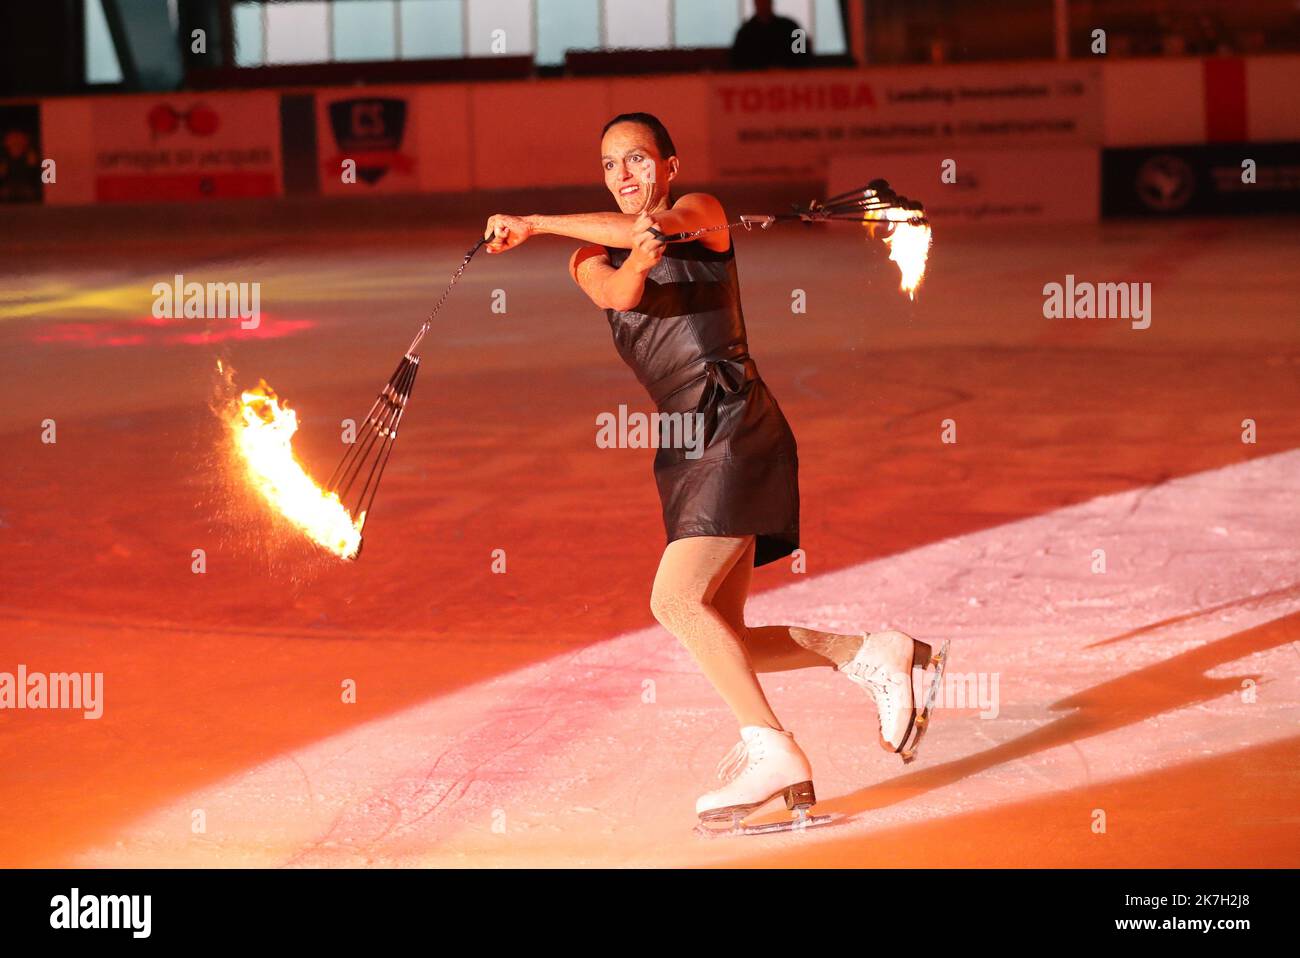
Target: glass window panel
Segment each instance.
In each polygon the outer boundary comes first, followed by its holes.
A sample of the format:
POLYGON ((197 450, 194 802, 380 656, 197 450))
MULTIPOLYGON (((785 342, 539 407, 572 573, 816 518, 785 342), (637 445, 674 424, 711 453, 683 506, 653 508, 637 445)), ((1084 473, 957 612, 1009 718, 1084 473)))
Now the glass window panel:
POLYGON ((847 52, 847 44, 845 35, 843 18, 839 0, 815 0, 815 23, 812 29, 814 40, 814 51, 819 54, 842 54, 847 52))
POLYGON ((234 6, 232 13, 235 42, 235 62, 238 67, 254 67, 263 65, 263 48, 264 38, 262 5, 253 3, 239 3, 234 6))
POLYGON ((370 61, 391 60, 396 57, 395 0, 335 0, 332 7, 333 15, 334 59, 338 61, 370 61))
POLYGON ((599 0, 537 0, 537 63, 544 65, 562 64, 567 49, 600 49, 599 0))
POLYGON ((119 62, 100 0, 84 0, 85 31, 85 78, 87 83, 117 83, 123 80, 119 62))
POLYGON ((469 39, 469 56, 505 55, 512 56, 533 54, 532 21, 532 0, 473 0, 467 4, 469 39))
POLYGON ((401 57, 407 59, 447 58, 464 56, 464 3, 460 0, 400 0, 399 8, 401 43, 401 57))
POLYGON ((269 3, 266 7, 266 58, 268 64, 316 63, 329 61, 328 3, 324 2, 269 3))
POLYGON ((605 48, 667 49, 672 46, 669 34, 669 0, 604 0, 605 20, 605 48))
POLYGON ((741 22, 737 0, 677 0, 674 15, 675 45, 679 47, 730 47, 741 22))

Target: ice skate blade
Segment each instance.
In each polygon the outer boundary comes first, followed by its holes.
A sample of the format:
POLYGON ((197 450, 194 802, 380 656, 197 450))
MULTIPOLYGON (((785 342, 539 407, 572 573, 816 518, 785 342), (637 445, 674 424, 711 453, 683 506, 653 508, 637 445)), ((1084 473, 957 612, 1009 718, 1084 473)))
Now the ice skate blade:
POLYGON ((799 810, 794 818, 775 822, 747 825, 739 820, 728 825, 716 821, 711 827, 708 822, 702 821, 696 825, 694 831, 697 836, 708 838, 747 835, 756 835, 789 832, 797 832, 827 824, 834 820, 834 815, 807 815, 805 811, 799 810))
POLYGON ((700 814, 700 822, 705 823, 736 823, 761 809, 778 798, 783 798, 787 809, 793 811, 810 808, 817 803, 812 781, 804 781, 776 790, 765 798, 751 803, 720 807, 708 810, 700 814))
POLYGON ((931 662, 934 666, 935 670, 923 707, 915 717, 899 751, 900 756, 906 765, 914 761, 922 739, 930 724, 930 717, 942 680, 948 656, 949 641, 945 641, 937 654, 932 657, 931 662))
POLYGON ((830 816, 809 816, 807 811, 817 803, 813 784, 810 780, 797 783, 778 790, 763 800, 756 802, 713 809, 701 814, 695 830, 697 834, 707 837, 719 835, 755 834, 795 830, 826 823, 830 816), (783 798, 786 808, 794 815, 790 820, 754 825, 745 825, 743 820, 759 811, 778 798, 783 798))

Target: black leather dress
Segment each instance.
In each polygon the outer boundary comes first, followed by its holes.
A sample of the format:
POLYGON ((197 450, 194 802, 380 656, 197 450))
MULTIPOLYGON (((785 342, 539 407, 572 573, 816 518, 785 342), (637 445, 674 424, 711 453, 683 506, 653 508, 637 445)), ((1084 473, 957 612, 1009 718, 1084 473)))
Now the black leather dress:
MULTIPOLYGON (((702 441, 659 446, 654 466, 668 542, 691 536, 756 535, 754 565, 759 566, 790 554, 799 543, 798 463, 795 436, 749 355, 733 247, 720 253, 694 241, 668 244, 660 261, 649 271, 641 301, 631 311, 606 310, 616 348, 647 391, 661 414, 701 414, 694 421, 703 425, 702 441)), ((631 251, 606 247, 611 265, 619 268, 631 251)))

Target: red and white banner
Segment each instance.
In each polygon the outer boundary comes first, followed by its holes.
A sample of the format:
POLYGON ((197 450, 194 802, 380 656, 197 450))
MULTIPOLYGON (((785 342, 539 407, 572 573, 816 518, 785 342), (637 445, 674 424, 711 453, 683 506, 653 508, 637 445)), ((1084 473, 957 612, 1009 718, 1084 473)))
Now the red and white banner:
POLYGON ((1300 57, 1293 55, 1119 60, 1104 65, 1105 147, 1139 148, 1160 145, 1185 146, 1222 143, 1300 141, 1300 57))
POLYGON ((1023 65, 892 68, 864 71, 785 72, 714 77, 711 88, 712 161, 716 178, 818 179, 826 175, 830 156, 842 153, 950 150, 957 146, 997 149, 1100 145, 1102 130, 1101 66, 1097 64, 1028 63, 1023 65))
POLYGON ((99 202, 180 200, 275 196, 281 193, 279 93, 261 91, 223 94, 136 95, 93 100, 91 110, 94 150, 94 195, 99 202))

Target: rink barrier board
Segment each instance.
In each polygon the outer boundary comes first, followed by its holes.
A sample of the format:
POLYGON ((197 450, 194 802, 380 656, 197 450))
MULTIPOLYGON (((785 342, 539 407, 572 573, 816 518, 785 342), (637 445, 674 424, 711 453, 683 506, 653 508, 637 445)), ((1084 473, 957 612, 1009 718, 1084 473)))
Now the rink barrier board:
POLYGON ((1300 141, 1279 142, 1225 143, 1106 149, 1102 151, 1101 213, 1105 216, 1140 216, 1163 217, 1244 214, 1300 213, 1300 141), (1255 165, 1248 182, 1242 164, 1249 159, 1255 165))
MULTIPOLYGON (((1300 56, 1051 62, 796 71, 660 77, 569 78, 503 82, 116 95, 0 101, 0 122, 11 127, 36 104, 39 152, 57 162, 57 178, 37 192, 50 205, 165 199, 198 201, 229 196, 416 194, 581 186, 600 182, 595 147, 598 129, 614 113, 640 109, 670 117, 685 182, 803 181, 830 176, 834 156, 947 154, 981 163, 997 152, 1094 151, 1147 147, 1175 147, 1257 140, 1283 144, 1300 140, 1300 56), (356 183, 343 183, 340 166, 345 158, 359 161, 356 183), (171 177, 164 191, 149 188, 154 176, 171 177)), ((32 190, 8 189, 0 178, 0 195, 31 199, 32 190)), ((989 203, 1014 203, 1015 197, 988 196, 989 203)))

